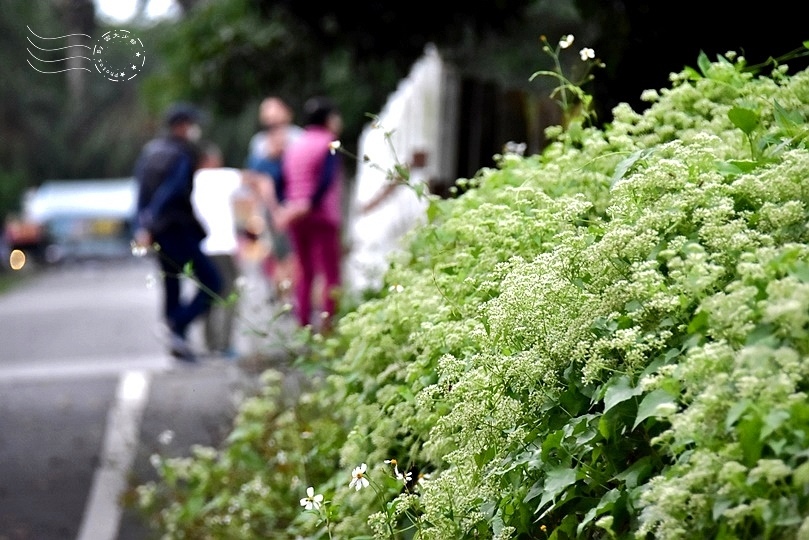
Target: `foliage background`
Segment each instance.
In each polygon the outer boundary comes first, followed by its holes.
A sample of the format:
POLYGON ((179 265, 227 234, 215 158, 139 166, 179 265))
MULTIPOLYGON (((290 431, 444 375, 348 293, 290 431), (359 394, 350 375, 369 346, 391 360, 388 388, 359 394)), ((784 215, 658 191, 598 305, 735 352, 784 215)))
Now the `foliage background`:
MULTIPOLYGON (((500 0, 479 4, 451 2, 439 10, 430 2, 385 3, 355 2, 350 6, 330 3, 259 0, 181 0, 181 19, 156 24, 140 15, 125 25, 141 35, 149 54, 145 72, 126 85, 113 85, 98 76, 86 76, 80 96, 69 88, 66 76, 37 74, 26 62, 27 25, 41 35, 62 35, 67 30, 98 36, 110 24, 95 16, 92 0, 5 0, 0 8, 0 63, 3 69, 0 111, 0 218, 19 207, 22 191, 47 179, 127 177, 142 143, 158 130, 160 110, 173 99, 196 99, 211 110, 210 136, 225 149, 228 164, 238 165, 244 160, 246 141, 257 127, 255 110, 259 100, 269 92, 284 95, 297 107, 309 93, 328 92, 340 101, 347 116, 347 148, 370 114, 376 113, 429 41, 434 42, 464 73, 547 96, 542 82, 528 83, 528 77, 546 61, 539 52, 538 36, 545 33, 552 41, 569 32, 595 49, 608 65, 593 87, 601 123, 609 121, 613 105, 623 101, 639 108, 642 90, 664 86, 670 73, 695 57, 701 48, 711 56, 732 49, 745 51, 754 63, 765 60, 772 50, 788 50, 802 32, 800 17, 789 16, 794 6, 786 0, 742 7, 728 1, 713 2, 709 13, 700 2, 557 0, 500 0)), ((144 10, 149 0, 137 2, 144 10)))

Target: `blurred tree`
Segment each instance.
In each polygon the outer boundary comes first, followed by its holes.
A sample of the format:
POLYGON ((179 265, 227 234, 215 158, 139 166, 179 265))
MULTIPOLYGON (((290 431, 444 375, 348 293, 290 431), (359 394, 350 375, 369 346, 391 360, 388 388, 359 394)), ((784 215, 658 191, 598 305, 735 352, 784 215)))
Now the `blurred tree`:
MULTIPOLYGON (((536 66, 525 61, 528 56, 535 62, 540 56, 537 34, 526 43, 525 36, 535 31, 538 12, 551 19, 546 28, 571 15, 570 0, 550 2, 560 7, 558 16, 535 8, 537 0, 498 0, 477 7, 455 1, 440 7, 423 0, 405 3, 358 2, 351 6, 323 2, 303 3, 286 0, 231 0, 224 2, 199 0, 178 24, 171 24, 171 32, 164 32, 158 48, 166 63, 149 80, 145 89, 148 108, 157 112, 173 99, 182 98, 205 103, 216 115, 216 132, 234 133, 235 125, 255 131, 258 100, 271 93, 283 96, 299 111, 305 97, 321 93, 329 94, 340 103, 346 120, 345 140, 350 146, 368 120, 367 114, 377 112, 430 42, 441 48, 454 49, 454 57, 480 67, 481 42, 497 53, 489 56, 487 77, 503 79, 504 66, 512 70, 519 65, 520 73, 509 72, 512 80, 519 78, 523 87, 536 66), (512 47, 510 58, 519 57, 523 62, 507 61, 501 64, 491 59, 509 58, 502 40, 506 34, 523 40, 516 53, 512 47)), ((217 140, 230 159, 245 149, 245 133, 238 140, 217 140)))
POLYGON ((36 72, 27 62, 27 39, 29 26, 37 33, 44 34, 58 30, 61 22, 50 4, 18 0, 10 6, 5 5, 0 24, 0 63, 3 67, 3 83, 0 87, 0 139, 3 143, 0 147, 0 218, 18 208, 20 197, 32 178, 47 174, 51 170, 49 134, 53 126, 52 120, 59 117, 60 103, 66 90, 63 77, 51 76, 48 84, 40 84, 41 78, 47 76, 36 72))
MULTIPOLYGON (((0 26, 0 63, 3 67, 3 83, 0 87, 0 183, 0 223, 9 212, 18 210, 23 192, 49 179, 96 178, 128 176, 146 131, 150 131, 150 117, 138 100, 138 85, 144 78, 140 76, 127 83, 116 83, 99 76, 95 71, 70 70, 59 73, 41 73, 29 64, 26 48, 31 48, 29 29, 42 37, 56 37, 74 33, 86 34, 94 38, 107 29, 95 21, 92 0, 4 0, 0 26), (70 79, 76 73, 83 75, 82 79, 70 79)), ((66 64, 60 64, 54 70, 65 69, 66 64)), ((152 65, 146 62, 147 71, 152 65)))
MULTIPOLYGON (((539 35, 544 33, 552 43, 566 33, 576 34, 576 46, 592 46, 608 66, 596 74, 593 89, 601 121, 609 121, 609 112, 620 101, 642 109, 639 97, 643 89, 666 87, 669 73, 695 62, 700 49, 712 56, 734 49, 755 63, 795 48, 808 37, 788 0, 749 7, 720 0, 709 5, 690 0, 675 3, 652 0, 498 0, 475 4, 455 0, 439 5, 422 0, 401 3, 355 2, 351 5, 290 0, 177 0, 183 11, 182 19, 155 23, 142 16, 132 21, 148 50, 145 71, 129 83, 113 83, 86 71, 81 83, 68 84, 70 75, 39 74, 25 62, 26 27, 30 25, 43 35, 61 35, 75 31, 96 36, 105 30, 100 21, 92 22, 92 0, 4 0, 0 26, 0 65, 4 66, 4 82, 0 91, 0 216, 16 205, 24 188, 50 178, 114 177, 128 175, 139 148, 158 128, 159 113, 172 99, 194 99, 213 113, 209 133, 224 149, 230 165, 241 165, 248 137, 256 129, 259 99, 270 93, 282 95, 299 111, 305 97, 318 93, 329 93, 343 105, 346 124, 345 141, 350 145, 368 119, 366 114, 377 112, 429 42, 437 45, 443 56, 454 63, 461 74, 536 95, 547 95, 551 80, 528 80, 532 72, 550 67, 540 50, 539 35), (78 96, 79 107, 70 107, 70 96, 78 96)), ((143 16, 149 0, 137 0, 143 16)))
MULTIPOLYGON (((86 35, 92 35, 95 28, 95 8, 92 0, 55 0, 55 6, 60 13, 66 33, 68 46, 73 47, 78 46, 86 40, 86 35)), ((85 83, 88 74, 82 67, 84 59, 77 55, 68 57, 66 63, 68 68, 66 72, 71 100, 74 105, 79 105, 84 97, 85 83)))

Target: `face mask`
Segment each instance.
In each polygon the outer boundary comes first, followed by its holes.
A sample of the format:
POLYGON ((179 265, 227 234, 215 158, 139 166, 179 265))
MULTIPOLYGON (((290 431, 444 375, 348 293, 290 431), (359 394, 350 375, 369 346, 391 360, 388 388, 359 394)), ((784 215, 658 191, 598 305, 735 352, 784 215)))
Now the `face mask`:
POLYGON ((186 136, 189 141, 194 142, 198 142, 202 135, 202 131, 199 125, 194 124, 189 127, 186 132, 186 136))

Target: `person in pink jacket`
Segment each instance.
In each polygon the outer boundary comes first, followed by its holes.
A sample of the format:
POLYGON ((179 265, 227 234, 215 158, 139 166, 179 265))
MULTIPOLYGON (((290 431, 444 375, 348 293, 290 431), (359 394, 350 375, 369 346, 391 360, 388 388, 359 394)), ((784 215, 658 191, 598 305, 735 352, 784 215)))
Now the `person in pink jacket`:
POLYGON ((325 97, 312 97, 304 104, 305 124, 303 133, 287 148, 283 164, 285 199, 283 211, 278 214, 278 226, 289 231, 294 250, 298 257, 300 275, 295 285, 295 313, 301 327, 311 324, 313 292, 316 277, 320 275, 323 279, 322 300, 323 330, 328 330, 337 305, 337 296, 340 287, 341 247, 341 195, 343 179, 341 156, 334 150, 343 126, 342 116, 333 101, 325 97))

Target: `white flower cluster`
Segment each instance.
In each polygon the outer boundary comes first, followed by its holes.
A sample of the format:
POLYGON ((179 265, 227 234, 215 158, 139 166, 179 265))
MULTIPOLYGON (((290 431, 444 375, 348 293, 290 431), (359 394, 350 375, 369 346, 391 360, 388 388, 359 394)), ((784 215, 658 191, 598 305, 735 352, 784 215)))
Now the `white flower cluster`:
MULTIPOLYGON (((763 117, 772 116, 775 101, 809 113, 809 76, 800 77, 790 86, 754 81, 731 65, 712 65, 707 76, 695 81, 682 76, 673 88, 643 93, 650 107, 643 115, 619 105, 609 131, 583 129, 575 145, 563 134, 539 157, 504 156, 497 170, 486 170, 466 183, 469 189, 455 200, 435 202, 435 219, 409 236, 409 256, 394 261, 386 277, 387 296, 365 303, 341 321, 348 348, 335 369, 352 377, 340 389, 355 426, 340 454, 344 462, 381 461, 390 449, 409 448, 411 460, 439 464, 444 469, 421 492, 423 538, 450 538, 481 517, 480 501, 523 500, 526 488, 502 484, 495 463, 519 463, 509 452, 538 442, 530 439, 548 422, 545 410, 560 411, 555 401, 570 383, 599 387, 619 372, 645 393, 667 390, 677 397, 654 407, 655 422, 671 424, 652 443, 675 465, 643 486, 640 534, 658 538, 711 537, 701 526, 714 518, 713 496, 729 493, 738 479, 755 484, 783 482, 782 455, 746 468, 735 428, 762 404, 775 408, 771 429, 784 429, 794 420, 781 413, 805 397, 800 390, 809 380, 805 342, 809 337, 809 232, 804 225, 808 201, 809 155, 804 146, 781 143, 761 163, 751 159, 750 141, 727 117, 732 107, 747 103, 763 117)), ((748 502, 728 505, 725 516, 733 524, 761 508, 752 496, 748 502)), ((362 490, 368 480, 361 465, 351 477, 350 490, 362 490)), ((591 525, 609 531, 617 524, 601 517, 591 525)), ((525 479, 543 476, 519 462, 525 479)), ((572 47, 574 36, 563 36, 559 48, 572 47)), ((408 479, 396 468, 395 478, 403 484, 408 479)), ((582 58, 592 59, 596 53, 582 49, 582 58)))

